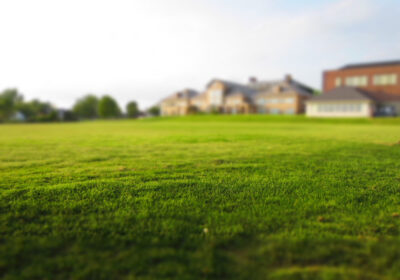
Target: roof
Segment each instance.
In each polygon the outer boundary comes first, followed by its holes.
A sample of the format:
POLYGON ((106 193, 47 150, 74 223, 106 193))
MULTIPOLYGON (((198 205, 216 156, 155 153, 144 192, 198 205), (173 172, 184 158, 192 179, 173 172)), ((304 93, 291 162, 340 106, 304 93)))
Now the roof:
POLYGON ((394 60, 390 61, 378 62, 362 63, 350 64, 344 66, 340 68, 340 70, 351 69, 360 68, 377 67, 381 67, 399 65, 400 67, 400 60, 394 60))
POLYGON ((395 94, 391 94, 379 91, 369 91, 367 94, 372 98, 377 101, 382 102, 400 102, 400 96, 395 94))
POLYGON ((199 93, 195 90, 191 89, 186 89, 182 91, 177 94, 183 94, 188 97, 190 98, 195 96, 199 93))
POLYGON ((207 84, 207 88, 211 86, 214 82, 220 82, 224 84, 227 88, 226 93, 227 96, 240 93, 244 94, 247 97, 252 98, 257 92, 257 90, 246 85, 244 85, 237 83, 229 81, 217 79, 213 79, 207 84))
POLYGON ((236 95, 240 93, 244 94, 247 98, 251 99, 255 98, 259 93, 264 94, 269 92, 273 93, 273 88, 278 85, 282 87, 282 93, 286 92, 290 92, 294 91, 302 95, 307 96, 312 96, 314 89, 303 84, 295 80, 290 77, 289 81, 287 78, 280 80, 265 81, 251 82, 249 84, 245 85, 229 81, 217 79, 214 79, 206 85, 209 87, 215 82, 220 82, 226 85, 227 89, 226 94, 227 97, 236 95))
POLYGON ((373 99, 367 95, 364 90, 358 89, 360 88, 348 87, 339 87, 332 90, 317 96, 315 96, 309 101, 330 101, 351 100, 362 100, 369 101, 373 99))
POLYGON ((192 89, 186 89, 181 91, 180 91, 173 94, 161 100, 161 102, 171 99, 180 98, 192 98, 198 95, 198 92, 192 89))
POLYGON ((315 96, 309 100, 312 102, 317 101, 375 101, 379 102, 386 101, 400 101, 400 97, 392 94, 388 94, 381 92, 377 92, 367 91, 363 89, 354 87, 338 87, 321 95, 315 96))
POLYGON ((249 84, 249 86, 264 94, 269 92, 273 93, 273 90, 275 86, 281 86, 282 88, 282 92, 284 93, 285 92, 294 91, 301 95, 307 96, 311 96, 314 92, 314 89, 303 84, 295 80, 291 79, 289 80, 262 81, 249 84))

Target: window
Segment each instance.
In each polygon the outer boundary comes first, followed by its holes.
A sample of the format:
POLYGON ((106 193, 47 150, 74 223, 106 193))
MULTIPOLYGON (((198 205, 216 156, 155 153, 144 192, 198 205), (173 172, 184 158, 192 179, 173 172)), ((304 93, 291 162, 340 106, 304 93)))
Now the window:
POLYGON ((285 103, 293 104, 295 100, 294 98, 287 98, 285 99, 284 100, 285 103))
POLYGON ((211 105, 218 106, 222 105, 223 101, 223 94, 222 90, 212 90, 210 94, 211 100, 211 105))
POLYGON ((257 102, 259 105, 263 105, 267 103, 267 100, 263 98, 258 99, 258 102, 257 102))
POLYGON ((275 114, 280 114, 280 110, 278 109, 272 109, 270 110, 271 114, 277 115, 275 114))
POLYGON ((335 80, 335 85, 336 87, 340 87, 342 84, 342 79, 339 77, 338 76, 335 80))
POLYGON ((278 98, 266 99, 260 98, 262 99, 258 99, 257 104, 261 105, 268 104, 275 104, 284 103, 291 104, 295 103, 295 98, 284 98, 282 99, 278 98))
POLYGON ((361 112, 362 108, 362 104, 322 104, 317 106, 317 111, 320 112, 361 112))
POLYGON ((396 85, 397 83, 397 75, 395 74, 383 74, 379 75, 375 75, 373 79, 374 85, 396 85))
POLYGON ((354 87, 361 86, 367 86, 368 82, 368 77, 366 76, 354 76, 352 77, 347 77, 345 81, 347 86, 356 86, 354 87))
POLYGON ((194 102, 194 106, 201 107, 203 105, 202 101, 194 101, 193 104, 194 102))
POLYGON ((285 114, 291 115, 295 114, 295 112, 293 108, 291 109, 287 109, 285 112, 285 114))

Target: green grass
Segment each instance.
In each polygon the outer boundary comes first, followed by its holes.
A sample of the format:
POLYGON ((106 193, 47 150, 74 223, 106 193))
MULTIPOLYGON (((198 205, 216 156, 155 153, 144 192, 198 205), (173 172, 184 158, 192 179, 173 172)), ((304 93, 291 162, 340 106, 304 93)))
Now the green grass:
POLYGON ((9 279, 195 279, 400 279, 400 216, 400 170, 400 119, 356 120, 319 120, 295 117, 235 116, 199 116, 183 118, 152 119, 139 121, 107 121, 61 124, 0 125, 0 278, 9 279))

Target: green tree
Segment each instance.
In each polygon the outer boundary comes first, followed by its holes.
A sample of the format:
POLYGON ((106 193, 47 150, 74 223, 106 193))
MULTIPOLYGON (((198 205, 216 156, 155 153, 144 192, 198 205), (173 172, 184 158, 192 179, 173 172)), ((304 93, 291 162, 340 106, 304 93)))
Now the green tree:
POLYGON ((73 111, 78 118, 83 119, 94 119, 98 117, 99 115, 98 113, 99 101, 97 97, 93 95, 89 94, 80 99, 77 100, 73 108, 73 111))
POLYGON ((100 117, 103 118, 116 118, 121 116, 121 111, 117 103, 111 96, 107 95, 101 98, 98 104, 98 112, 100 117))
POLYGON ((146 111, 153 116, 159 116, 160 114, 160 107, 156 106, 154 106, 150 108, 146 111))
POLYGON ((12 115, 16 110, 17 109, 17 105, 23 101, 23 96, 19 94, 18 90, 16 89, 7 89, 0 93, 0 121, 5 121, 9 120, 12 115))
POLYGON ((26 120, 30 122, 34 122, 39 121, 37 122, 57 121, 58 119, 57 113, 53 106, 50 103, 46 102, 42 102, 36 99, 29 102, 23 102, 19 103, 16 107, 16 109, 22 113, 23 113, 26 118, 26 120))
POLYGON ((138 117, 139 113, 139 109, 137 103, 138 102, 132 101, 128 103, 126 107, 127 115, 130 118, 134 118, 138 117))

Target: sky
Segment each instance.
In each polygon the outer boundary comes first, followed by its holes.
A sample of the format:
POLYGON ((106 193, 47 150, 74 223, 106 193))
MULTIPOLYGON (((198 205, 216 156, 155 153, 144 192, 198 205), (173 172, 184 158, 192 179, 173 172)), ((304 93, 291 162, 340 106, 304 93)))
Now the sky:
POLYGON ((130 101, 135 100, 143 110, 163 98, 181 89, 190 88, 202 91, 211 79, 216 78, 245 83, 251 75, 261 80, 276 80, 289 73, 296 79, 317 89, 321 88, 322 71, 336 68, 349 63, 400 59, 400 1, 395 0, 219 0, 11 0, 0 0, 0 90, 17 87, 27 100, 38 98, 62 108, 70 108, 78 98, 88 93, 99 95, 109 94, 116 98, 122 108, 130 101))

